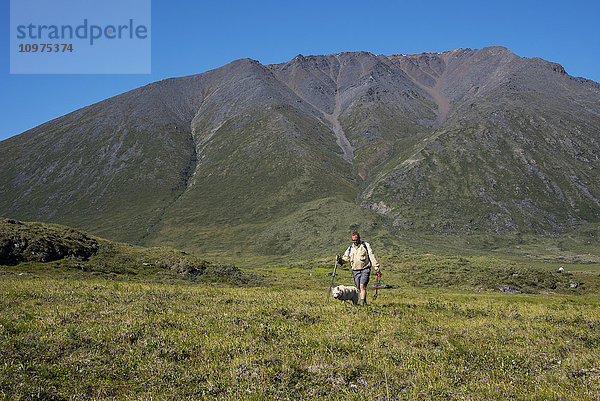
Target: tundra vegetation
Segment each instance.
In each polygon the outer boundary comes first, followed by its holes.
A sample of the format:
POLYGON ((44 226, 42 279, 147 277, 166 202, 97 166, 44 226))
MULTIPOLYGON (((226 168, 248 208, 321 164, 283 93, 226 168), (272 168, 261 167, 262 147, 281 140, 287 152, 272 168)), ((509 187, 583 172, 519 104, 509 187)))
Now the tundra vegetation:
MULTIPOLYGON (((285 264, 238 267, 205 262, 192 255, 167 248, 144 248, 111 242, 62 226, 4 221, 0 225, 3 252, 36 248, 37 255, 0 265, 0 398, 13 400, 140 399, 400 399, 445 400, 449 399, 596 400, 600 391, 600 338, 599 263, 584 262, 566 264, 566 273, 557 273, 559 265, 548 250, 550 259, 488 253, 457 255, 441 249, 429 252, 410 250, 380 257, 384 276, 377 300, 371 287, 368 307, 362 308, 332 300, 325 304, 334 259, 295 261, 285 264), (53 254, 49 249, 61 249, 61 258, 42 258, 41 253, 53 254)), ((351 284, 349 271, 339 269, 335 284, 351 284)))
MULTIPOLYGON (((152 83, 78 110, 0 142, 0 212, 8 218, 67 224, 87 232, 55 225, 0 219, 0 397, 13 400, 126 399, 331 399, 597 400, 600 393, 599 352, 600 223, 599 83, 568 75, 560 64, 518 56, 502 46, 410 55, 376 55, 365 52, 296 57, 288 62, 266 65, 251 59, 238 60, 209 72, 152 83), (383 269, 385 287, 366 309, 325 300, 335 254, 343 252, 354 229, 372 244, 383 269)), ((339 269, 335 284, 351 284, 349 272, 339 269)))

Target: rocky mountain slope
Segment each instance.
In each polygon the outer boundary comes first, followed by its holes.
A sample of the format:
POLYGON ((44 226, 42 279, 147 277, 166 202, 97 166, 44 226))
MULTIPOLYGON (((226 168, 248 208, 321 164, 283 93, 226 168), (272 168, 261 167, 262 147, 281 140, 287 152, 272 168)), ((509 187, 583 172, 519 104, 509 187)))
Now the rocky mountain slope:
POLYGON ((600 181, 598 175, 600 148, 600 84, 568 75, 560 65, 539 59, 522 58, 501 47, 410 55, 374 55, 366 52, 344 53, 322 56, 298 56, 284 64, 264 65, 246 58, 201 74, 157 82, 76 111, 0 143, 0 215, 12 218, 58 222, 78 227, 112 239, 149 245, 160 244, 227 255, 313 253, 346 243, 349 229, 358 228, 386 242, 406 232, 448 234, 521 232, 554 236, 581 222, 600 221, 600 181))

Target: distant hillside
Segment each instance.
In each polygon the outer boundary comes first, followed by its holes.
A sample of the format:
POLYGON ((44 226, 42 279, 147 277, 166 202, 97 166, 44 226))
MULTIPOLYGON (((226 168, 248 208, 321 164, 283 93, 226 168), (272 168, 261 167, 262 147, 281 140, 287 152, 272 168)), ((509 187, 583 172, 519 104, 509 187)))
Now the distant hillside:
POLYGON ((258 276, 242 273, 237 267, 209 262, 182 251, 168 248, 147 248, 109 241, 101 238, 90 236, 85 233, 66 226, 33 222, 25 222, 9 219, 0 219, 0 267, 15 266, 25 263, 28 268, 39 268, 43 265, 51 265, 56 269, 61 269, 65 272, 79 271, 129 279, 138 275, 144 280, 157 279, 161 281, 184 280, 219 282, 239 285, 254 284, 259 282, 258 276))
POLYGON ((246 58, 202 74, 156 82, 70 113, 0 143, 0 211, 6 217, 68 224, 111 239, 147 245, 164 245, 233 258, 248 255, 323 255, 345 247, 352 228, 391 247, 398 235, 454 235, 522 233, 555 236, 581 223, 600 223, 600 84, 568 75, 560 65, 540 59, 522 58, 501 47, 410 55, 377 55, 361 52, 316 56, 299 56, 285 63, 267 66, 246 58))

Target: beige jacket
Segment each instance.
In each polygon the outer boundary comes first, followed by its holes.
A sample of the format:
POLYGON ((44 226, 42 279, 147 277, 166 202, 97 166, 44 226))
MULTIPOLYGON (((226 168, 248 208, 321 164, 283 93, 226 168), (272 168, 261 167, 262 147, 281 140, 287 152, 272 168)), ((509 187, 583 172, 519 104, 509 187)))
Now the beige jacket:
POLYGON ((379 269, 379 265, 378 261, 377 261, 369 243, 363 242, 357 246, 353 244, 348 248, 342 258, 345 263, 350 262, 352 270, 360 270, 371 267, 375 267, 376 270, 379 269))

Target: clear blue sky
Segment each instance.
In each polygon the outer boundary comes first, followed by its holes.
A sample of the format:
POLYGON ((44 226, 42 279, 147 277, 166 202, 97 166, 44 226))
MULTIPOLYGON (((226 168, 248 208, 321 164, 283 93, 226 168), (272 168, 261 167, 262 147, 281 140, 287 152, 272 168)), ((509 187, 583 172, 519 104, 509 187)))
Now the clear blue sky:
MULTIPOLYGON (((600 34, 598 28, 600 2, 594 0, 554 1, 447 1, 353 1, 306 0, 299 2, 279 1, 252 1, 152 0, 152 74, 141 75, 9 75, 9 29, 4 29, 0 44, 4 50, 0 55, 2 69, 0 75, 0 141, 72 111, 137 87, 166 78, 200 73, 223 65, 236 59, 248 57, 265 64, 285 62, 298 54, 309 55, 362 50, 377 54, 436 52, 462 48, 479 48, 501 44, 522 57, 539 57, 562 64, 569 74, 600 81, 600 34)), ((9 27, 9 1, 3 1, 0 17, 3 26, 9 27)))

